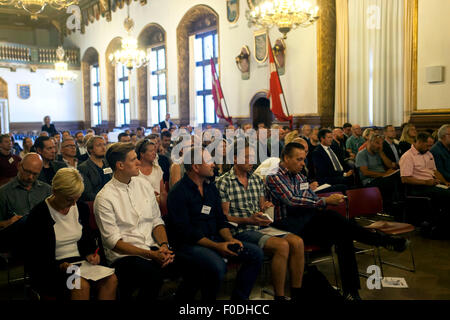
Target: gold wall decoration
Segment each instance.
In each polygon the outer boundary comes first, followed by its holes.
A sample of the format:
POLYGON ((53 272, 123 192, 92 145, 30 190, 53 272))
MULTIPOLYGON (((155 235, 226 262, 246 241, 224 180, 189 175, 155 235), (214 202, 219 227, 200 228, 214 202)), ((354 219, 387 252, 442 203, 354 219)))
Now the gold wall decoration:
POLYGON ((278 71, 279 75, 284 75, 285 73, 286 51, 286 45, 283 39, 281 38, 280 38, 275 41, 273 48, 274 58, 278 68, 278 71))
POLYGON ((228 0, 226 1, 227 11, 227 18, 228 22, 232 23, 236 23, 238 21, 239 17, 239 0, 228 0))
POLYGON ((236 64, 241 73, 241 76, 242 80, 248 80, 250 77, 250 51, 248 46, 244 45, 241 49, 239 55, 235 57, 236 64))

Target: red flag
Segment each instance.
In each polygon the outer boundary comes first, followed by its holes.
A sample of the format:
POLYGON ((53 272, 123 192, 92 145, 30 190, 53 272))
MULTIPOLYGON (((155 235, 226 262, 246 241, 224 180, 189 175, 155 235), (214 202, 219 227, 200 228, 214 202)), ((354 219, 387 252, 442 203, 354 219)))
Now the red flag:
POLYGON ((271 110, 278 120, 283 121, 289 121, 291 129, 293 124, 293 116, 286 116, 283 110, 282 102, 280 97, 283 93, 279 76, 278 72, 276 67, 270 40, 268 38, 269 61, 270 65, 270 90, 267 97, 271 99, 271 105, 272 109, 271 110))
POLYGON ((217 117, 218 117, 225 120, 230 124, 234 124, 232 122, 232 118, 230 117, 226 117, 224 114, 222 106, 222 101, 224 98, 221 86, 216 72, 215 65, 213 58, 211 58, 212 83, 212 92, 214 103, 215 110, 217 117))

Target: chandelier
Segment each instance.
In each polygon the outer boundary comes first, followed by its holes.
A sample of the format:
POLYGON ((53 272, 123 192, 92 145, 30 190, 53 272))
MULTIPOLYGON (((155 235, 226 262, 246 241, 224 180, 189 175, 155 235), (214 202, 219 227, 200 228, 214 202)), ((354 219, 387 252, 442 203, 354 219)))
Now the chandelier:
POLYGON ((54 82, 58 82, 61 86, 62 87, 66 81, 72 81, 76 80, 77 76, 74 72, 68 70, 68 66, 64 59, 65 52, 61 45, 56 49, 56 54, 58 58, 58 60, 55 64, 55 69, 46 74, 46 80, 49 81, 54 82))
POLYGON ((0 0, 0 5, 15 5, 18 9, 22 8, 26 11, 31 14, 32 18, 37 18, 36 15, 41 13, 48 4, 55 9, 60 10, 69 6, 73 4, 77 4, 79 0, 17 0, 0 0))
POLYGON ((308 1, 298 0, 266 0, 253 8, 251 11, 247 10, 246 14, 250 26, 256 25, 265 28, 270 28, 274 26, 278 27, 279 31, 283 34, 283 38, 286 39, 289 31, 298 27, 307 27, 315 23, 319 18, 318 13, 319 9, 317 6, 313 7, 308 1))
POLYGON ((131 37, 131 31, 134 26, 134 22, 129 16, 129 4, 128 6, 128 15, 124 22, 124 27, 127 32, 128 36, 122 39, 121 49, 109 55, 109 60, 113 63, 119 63, 127 67, 128 70, 132 70, 134 68, 138 68, 149 63, 150 55, 144 51, 138 49, 138 44, 137 39, 131 37))

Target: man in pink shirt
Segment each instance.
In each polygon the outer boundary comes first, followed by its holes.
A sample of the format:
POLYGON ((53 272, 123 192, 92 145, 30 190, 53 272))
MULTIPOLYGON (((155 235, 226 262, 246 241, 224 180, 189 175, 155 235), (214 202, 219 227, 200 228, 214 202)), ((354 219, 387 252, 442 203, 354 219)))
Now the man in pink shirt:
POLYGON ((437 218, 441 214, 448 219, 450 212, 450 207, 448 204, 450 197, 449 183, 436 168, 434 157, 429 151, 427 140, 431 136, 427 133, 419 133, 416 138, 415 142, 408 151, 403 154, 399 163, 402 183, 407 185, 408 194, 415 196, 426 196, 431 198, 434 213, 437 218))

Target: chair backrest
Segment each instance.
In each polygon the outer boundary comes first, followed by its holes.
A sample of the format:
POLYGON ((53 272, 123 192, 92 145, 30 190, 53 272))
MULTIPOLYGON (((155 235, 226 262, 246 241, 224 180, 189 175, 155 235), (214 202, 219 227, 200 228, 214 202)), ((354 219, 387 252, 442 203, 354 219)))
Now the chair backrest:
POLYGON ((347 190, 348 204, 349 218, 357 217, 362 216, 374 215, 383 211, 383 203, 381 193, 377 187, 371 187, 369 188, 363 188, 357 189, 347 190))
POLYGON ((90 212, 89 219, 89 224, 92 230, 98 230, 98 227, 95 219, 93 207, 94 203, 94 201, 87 201, 86 203, 89 207, 90 212))
MULTIPOLYGON (((329 210, 331 210, 337 212, 343 216, 344 217, 348 216, 347 215, 347 205, 345 201, 340 204, 336 206, 333 206, 327 205, 326 209, 329 210)), ((320 197, 327 197, 333 194, 344 194, 341 192, 331 192, 327 193, 324 193, 316 194, 320 197)))

